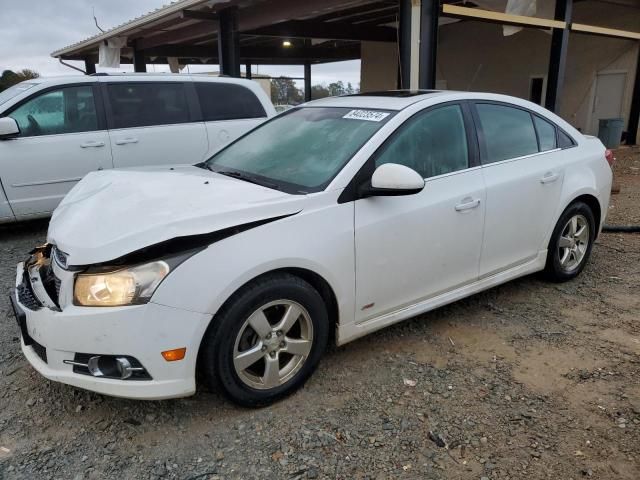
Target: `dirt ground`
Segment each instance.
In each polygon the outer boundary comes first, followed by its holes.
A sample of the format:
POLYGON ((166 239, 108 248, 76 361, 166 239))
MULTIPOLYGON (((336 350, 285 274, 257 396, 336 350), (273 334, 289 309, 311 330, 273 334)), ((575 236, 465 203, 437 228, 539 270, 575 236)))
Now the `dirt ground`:
MULTIPOLYGON (((327 352, 319 370, 300 392, 271 407, 253 411, 236 407, 216 393, 200 392, 192 398, 158 402, 140 402, 109 398, 46 381, 29 367, 19 351, 18 330, 6 299, 13 283, 15 265, 34 244, 45 238, 45 222, 0 229, 0 479, 254 479, 262 478, 409 479, 640 479, 640 234, 602 234, 585 271, 577 280, 563 284, 549 284, 534 276, 521 279, 327 352)), ((619 149, 616 173, 622 192, 613 196, 608 224, 640 224, 640 149, 619 149)))

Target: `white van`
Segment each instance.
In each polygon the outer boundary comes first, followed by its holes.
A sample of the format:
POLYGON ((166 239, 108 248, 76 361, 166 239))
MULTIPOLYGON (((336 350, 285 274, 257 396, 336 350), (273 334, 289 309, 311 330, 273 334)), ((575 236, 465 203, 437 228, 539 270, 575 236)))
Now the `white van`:
POLYGON ((49 216, 69 190, 88 172, 105 169, 164 164, 196 164, 208 158, 223 146, 275 114, 272 104, 258 84, 249 80, 191 75, 145 74, 99 75, 28 80, 0 93, 0 223, 49 216))

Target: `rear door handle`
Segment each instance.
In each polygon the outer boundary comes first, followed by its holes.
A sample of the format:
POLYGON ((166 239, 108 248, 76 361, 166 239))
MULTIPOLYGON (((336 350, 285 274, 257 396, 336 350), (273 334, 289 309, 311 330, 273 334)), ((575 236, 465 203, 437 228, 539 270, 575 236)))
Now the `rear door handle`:
POLYGON ((559 174, 554 172, 548 172, 544 174, 544 175, 540 180, 541 183, 544 184, 555 182, 559 178, 559 174))
POLYGON ((103 147, 105 146, 105 142, 101 141, 88 141, 81 144, 80 145, 81 148, 88 148, 103 147))
POLYGON ((455 210, 459 212, 468 210, 476 208, 480 205, 480 199, 476 199, 467 198, 463 199, 463 203, 461 203, 455 206, 455 210))
POLYGON ((115 144, 118 145, 122 145, 138 143, 138 139, 133 137, 127 137, 127 138, 115 140, 115 144))

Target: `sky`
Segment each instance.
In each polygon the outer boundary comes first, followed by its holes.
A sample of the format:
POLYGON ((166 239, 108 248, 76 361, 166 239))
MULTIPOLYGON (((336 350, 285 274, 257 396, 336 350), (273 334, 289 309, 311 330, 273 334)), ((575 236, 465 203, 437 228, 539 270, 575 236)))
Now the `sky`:
MULTIPOLYGON (((37 71, 43 76, 74 74, 74 70, 60 64, 58 60, 50 57, 51 52, 99 33, 93 19, 94 10, 100 27, 106 30, 139 16, 166 4, 167 0, 0 0, 0 10, 3 22, 0 32, 0 73, 6 69, 17 70, 27 68, 37 71)), ((359 60, 312 66, 312 84, 334 82, 340 80, 354 84, 359 84, 359 60)), ((258 66, 258 73, 279 76, 303 77, 303 66, 258 66)), ((218 69, 214 66, 191 66, 189 71, 214 71, 218 69)), ((148 66, 148 71, 168 71, 168 66, 148 66)), ((129 64, 116 71, 131 71, 129 64)), ((70 62, 83 69, 85 65, 81 62, 70 62)), ((114 72, 114 70, 98 68, 98 71, 114 72)))

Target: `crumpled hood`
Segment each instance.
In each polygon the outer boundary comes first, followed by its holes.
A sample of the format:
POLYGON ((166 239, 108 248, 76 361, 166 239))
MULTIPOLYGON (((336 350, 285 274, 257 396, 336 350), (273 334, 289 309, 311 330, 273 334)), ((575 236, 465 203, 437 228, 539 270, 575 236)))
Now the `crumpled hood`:
POLYGON ((53 213, 48 233, 48 242, 56 245, 58 249, 68 254, 67 263, 71 265, 85 265, 110 261, 132 252, 174 238, 209 233, 247 223, 300 212, 305 196, 292 195, 218 174, 194 166, 175 166, 103 171, 90 173, 73 188, 53 213))

